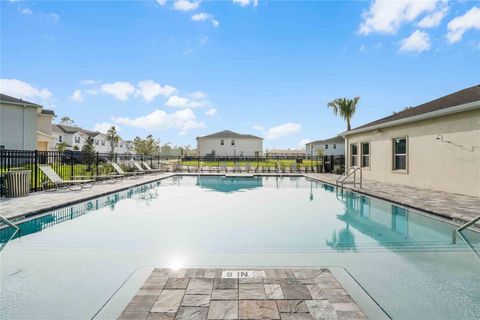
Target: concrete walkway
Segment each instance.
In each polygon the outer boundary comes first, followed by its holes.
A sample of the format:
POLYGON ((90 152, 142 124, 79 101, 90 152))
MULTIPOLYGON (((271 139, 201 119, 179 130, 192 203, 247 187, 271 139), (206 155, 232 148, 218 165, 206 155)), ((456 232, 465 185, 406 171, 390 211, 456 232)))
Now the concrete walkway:
POLYGON ((364 291, 355 289, 351 285, 358 286, 352 278, 329 268, 251 268, 247 270, 239 269, 211 269, 199 268, 174 270, 168 269, 155 269, 120 315, 119 320, 150 320, 154 319, 171 320, 198 320, 251 319, 255 320, 272 319, 284 320, 359 319, 367 319, 367 315, 373 319, 389 319, 364 291), (344 282, 350 290, 345 289, 344 282), (349 291, 353 292, 355 296, 350 295, 349 291))

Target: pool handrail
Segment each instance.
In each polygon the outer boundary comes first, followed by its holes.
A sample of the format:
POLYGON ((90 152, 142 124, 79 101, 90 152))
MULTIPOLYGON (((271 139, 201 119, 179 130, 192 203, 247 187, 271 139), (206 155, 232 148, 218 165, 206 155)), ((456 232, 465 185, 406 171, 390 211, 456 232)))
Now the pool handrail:
POLYGON ((15 230, 8 240, 0 246, 0 252, 4 249, 6 245, 10 242, 19 231, 19 227, 14 224, 11 222, 6 218, 1 215, 0 216, 0 220, 4 221, 6 224, 15 229, 15 230))
POLYGON ((453 230, 452 235, 452 244, 456 244, 457 233, 461 235, 460 232, 465 229, 473 225, 478 221, 480 221, 480 215, 479 215, 468 222, 464 224, 456 229, 453 230))

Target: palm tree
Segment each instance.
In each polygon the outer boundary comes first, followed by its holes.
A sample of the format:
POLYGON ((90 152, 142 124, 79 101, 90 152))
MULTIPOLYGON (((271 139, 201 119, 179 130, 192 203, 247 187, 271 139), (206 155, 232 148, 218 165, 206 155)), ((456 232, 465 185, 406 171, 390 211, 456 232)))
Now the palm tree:
POLYGON ((328 103, 328 107, 332 108, 332 111, 333 109, 335 115, 340 115, 340 117, 344 119, 347 123, 347 131, 351 130, 351 125, 350 121, 354 114, 356 110, 356 106, 360 98, 361 97, 356 97, 352 99, 342 98, 340 98, 336 99, 328 103))

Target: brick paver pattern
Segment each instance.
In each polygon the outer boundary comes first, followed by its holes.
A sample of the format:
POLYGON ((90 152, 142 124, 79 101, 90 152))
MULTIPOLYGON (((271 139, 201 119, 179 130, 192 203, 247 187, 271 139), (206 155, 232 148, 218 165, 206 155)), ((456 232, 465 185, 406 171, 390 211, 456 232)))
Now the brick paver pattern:
POLYGON ((120 315, 119 320, 220 320, 227 319, 258 320, 268 319, 289 320, 354 319, 368 319, 328 268, 276 268, 256 269, 265 271, 265 277, 260 278, 226 279, 221 277, 223 269, 200 269, 155 269, 120 315))

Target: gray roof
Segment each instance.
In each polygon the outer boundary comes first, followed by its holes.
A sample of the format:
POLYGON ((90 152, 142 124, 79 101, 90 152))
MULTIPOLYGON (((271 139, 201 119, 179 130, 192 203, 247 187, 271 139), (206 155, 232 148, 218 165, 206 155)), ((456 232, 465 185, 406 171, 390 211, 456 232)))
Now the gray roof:
POLYGON ((54 116, 55 114, 53 110, 43 109, 42 108, 41 114, 47 115, 51 115, 54 116))
POLYGON ((77 132, 80 132, 85 134, 91 137, 94 137, 102 133, 94 131, 92 131, 83 129, 83 128, 72 126, 68 126, 56 124, 52 124, 52 131, 62 133, 73 134, 77 132))
POLYGON ((28 101, 13 97, 0 93, 0 102, 10 103, 17 104, 23 104, 32 106, 37 107, 42 107, 41 105, 33 103, 28 101))
POLYGON ((319 140, 308 142, 310 143, 306 143, 306 145, 312 144, 332 142, 344 142, 344 138, 340 136, 336 136, 326 139, 319 140))
POLYGON ((352 129, 353 130, 363 129, 369 127, 402 119, 420 115, 436 111, 469 103, 480 101, 480 85, 476 85, 448 95, 411 108, 407 108, 404 110, 366 124, 352 129))
POLYGON ((226 139, 233 138, 238 138, 238 139, 242 138, 261 139, 263 140, 263 138, 256 136, 248 134, 241 134, 228 130, 225 130, 218 132, 208 135, 200 137, 197 137, 197 139, 204 138, 228 138, 226 139))

